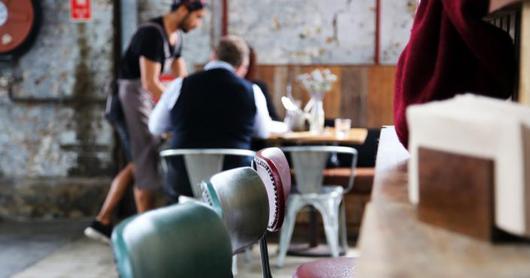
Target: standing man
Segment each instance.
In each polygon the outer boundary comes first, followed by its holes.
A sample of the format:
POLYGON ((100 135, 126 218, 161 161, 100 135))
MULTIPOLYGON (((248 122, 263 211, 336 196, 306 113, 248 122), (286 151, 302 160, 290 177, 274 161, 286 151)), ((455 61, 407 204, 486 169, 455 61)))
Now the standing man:
MULTIPOLYGON (((265 98, 259 87, 244 79, 248 69, 249 59, 249 48, 243 39, 233 36, 223 37, 214 51, 213 60, 205 66, 205 70, 182 79, 175 80, 164 94, 150 117, 149 128, 153 134, 158 135, 168 131, 172 133, 170 148, 229 148, 250 149, 252 137, 266 138, 271 131, 285 131, 284 123, 272 121, 269 115, 265 98)), ((166 192, 175 203, 180 195, 192 196, 192 191, 182 159, 170 159, 168 165, 166 192)), ((225 164, 225 168, 233 168, 233 166, 241 166, 241 161, 231 161, 230 165, 225 164)))
POLYGON ((187 76, 186 64, 181 56, 183 42, 182 33, 186 33, 200 26, 205 13, 205 2, 200 0, 173 0, 170 12, 161 17, 155 18, 142 25, 135 33, 123 57, 119 79, 119 98, 122 104, 128 133, 130 141, 132 160, 114 179, 104 204, 96 219, 84 232, 88 237, 108 242, 112 231, 112 213, 124 194, 128 184, 134 173, 134 193, 137 210, 140 214, 154 207, 154 191, 158 189, 161 183, 158 171, 158 152, 159 138, 150 134, 147 125, 151 111, 165 89, 160 80, 162 73, 178 77, 187 76))

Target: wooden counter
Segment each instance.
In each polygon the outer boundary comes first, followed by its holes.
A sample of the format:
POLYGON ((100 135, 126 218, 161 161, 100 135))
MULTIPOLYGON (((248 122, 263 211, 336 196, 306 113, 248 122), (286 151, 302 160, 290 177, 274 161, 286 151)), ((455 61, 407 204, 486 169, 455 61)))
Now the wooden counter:
POLYGON ((530 244, 523 244, 504 243, 495 245, 479 241, 432 226, 423 223, 418 221, 414 207, 408 202, 407 189, 407 169, 408 153, 399 143, 393 127, 389 127, 382 130, 376 165, 376 170, 371 202, 367 206, 363 221, 359 244, 361 255, 358 261, 357 273, 356 277, 530 277, 530 244))

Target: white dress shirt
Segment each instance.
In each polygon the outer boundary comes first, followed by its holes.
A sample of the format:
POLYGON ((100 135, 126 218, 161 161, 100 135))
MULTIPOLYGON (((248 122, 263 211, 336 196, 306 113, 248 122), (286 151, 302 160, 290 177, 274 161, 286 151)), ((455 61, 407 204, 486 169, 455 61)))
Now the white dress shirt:
MULTIPOLYGON (((160 135, 163 133, 171 131, 171 125, 170 112, 176 103, 180 95, 183 80, 182 78, 178 78, 169 85, 162 95, 158 103, 150 115, 148 127, 151 133, 155 135, 160 135)), ((273 121, 270 117, 267 106, 265 96, 259 87, 254 84, 253 88, 256 111, 254 126, 254 137, 263 138, 267 138, 271 132, 280 133, 286 132, 286 125, 282 122, 273 121)), ((234 68, 228 63, 221 61, 212 61, 206 65, 204 69, 207 70, 222 68, 235 72, 234 68)))

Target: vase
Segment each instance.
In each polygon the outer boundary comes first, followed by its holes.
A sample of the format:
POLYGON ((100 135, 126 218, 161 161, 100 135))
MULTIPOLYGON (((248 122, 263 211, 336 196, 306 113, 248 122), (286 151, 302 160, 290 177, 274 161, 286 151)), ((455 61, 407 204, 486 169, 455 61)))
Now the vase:
POLYGON ((323 134, 324 130, 325 115, 323 105, 323 99, 324 93, 320 92, 311 92, 311 98, 307 105, 305 110, 308 114, 309 128, 311 133, 316 134, 323 134))

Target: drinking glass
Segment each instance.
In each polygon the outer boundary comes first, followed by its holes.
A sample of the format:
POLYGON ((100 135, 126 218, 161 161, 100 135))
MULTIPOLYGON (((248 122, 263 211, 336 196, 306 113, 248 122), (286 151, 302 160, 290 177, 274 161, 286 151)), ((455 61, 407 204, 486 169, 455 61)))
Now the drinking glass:
POLYGON ((339 118, 335 119, 335 132, 337 137, 341 139, 346 138, 348 135, 350 131, 351 127, 351 119, 350 119, 339 118))

